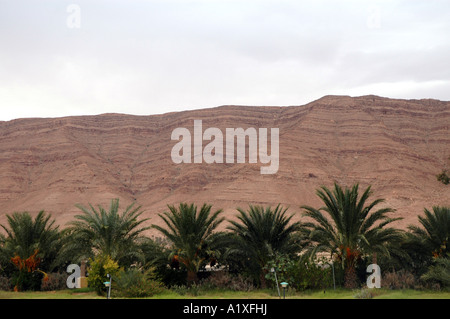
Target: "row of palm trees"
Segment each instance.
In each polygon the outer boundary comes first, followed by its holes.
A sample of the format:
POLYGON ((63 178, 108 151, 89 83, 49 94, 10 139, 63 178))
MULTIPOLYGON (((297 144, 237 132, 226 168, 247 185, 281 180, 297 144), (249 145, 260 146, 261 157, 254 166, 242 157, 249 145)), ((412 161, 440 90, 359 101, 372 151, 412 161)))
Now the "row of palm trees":
POLYGON ((168 205, 168 211, 158 215, 163 220, 163 226, 156 225, 144 226, 148 219, 141 218, 141 208, 132 204, 119 214, 119 199, 112 200, 109 210, 91 205, 87 207, 77 205, 81 212, 63 231, 42 210, 33 221, 29 213, 15 213, 7 217, 9 227, 1 225, 6 234, 0 234, 0 272, 6 274, 17 274, 17 264, 12 263, 13 258, 25 261, 34 256, 35 270, 47 272, 63 269, 67 264, 89 259, 101 254, 108 255, 121 266, 139 265, 143 268, 158 265, 180 267, 186 270, 188 283, 197 282, 199 270, 207 264, 219 264, 235 270, 251 274, 256 281, 264 285, 265 267, 274 256, 284 255, 294 259, 300 254, 312 256, 325 252, 333 262, 339 262, 345 270, 345 285, 352 288, 356 281, 356 267, 358 262, 375 254, 379 261, 388 260, 389 266, 429 267, 435 258, 445 258, 450 251, 448 243, 450 231, 450 207, 433 207, 432 213, 425 208, 425 217, 419 216, 420 226, 410 226, 406 232, 391 226, 391 223, 400 219, 388 216, 395 211, 386 207, 378 208, 384 199, 368 200, 372 193, 370 185, 360 196, 358 183, 348 189, 335 183, 333 188, 322 187, 316 191, 324 206, 317 208, 302 205, 304 221, 292 221, 293 215, 288 215, 287 210, 279 205, 274 208, 250 205, 246 211, 238 207, 237 220, 229 220, 225 231, 218 231, 219 226, 225 221, 221 210, 212 211, 212 205, 204 204, 198 209, 195 204, 181 203, 177 206, 168 205), (164 238, 165 245, 159 245, 144 233, 151 228, 156 229, 164 238))

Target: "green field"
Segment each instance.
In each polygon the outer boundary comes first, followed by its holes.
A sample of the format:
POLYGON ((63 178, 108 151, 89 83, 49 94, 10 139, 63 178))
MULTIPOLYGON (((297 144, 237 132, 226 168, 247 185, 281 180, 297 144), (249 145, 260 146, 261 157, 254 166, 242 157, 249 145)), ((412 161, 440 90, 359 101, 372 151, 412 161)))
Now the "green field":
MULTIPOLYGON (((270 290, 256 290, 249 292, 242 292, 222 290, 214 290, 203 292, 193 295, 188 293, 183 295, 177 293, 166 289, 163 293, 151 297, 151 299, 279 299, 278 293, 270 290)), ((105 297, 99 296, 94 291, 84 290, 63 290, 59 291, 39 292, 14 292, 0 291, 0 299, 105 299, 105 297)), ((399 290, 375 289, 370 291, 373 299, 450 299, 450 291, 410 290, 412 289, 399 290)), ((339 289, 335 291, 331 290, 324 291, 304 292, 288 293, 285 299, 354 299, 360 290, 351 290, 339 289)))

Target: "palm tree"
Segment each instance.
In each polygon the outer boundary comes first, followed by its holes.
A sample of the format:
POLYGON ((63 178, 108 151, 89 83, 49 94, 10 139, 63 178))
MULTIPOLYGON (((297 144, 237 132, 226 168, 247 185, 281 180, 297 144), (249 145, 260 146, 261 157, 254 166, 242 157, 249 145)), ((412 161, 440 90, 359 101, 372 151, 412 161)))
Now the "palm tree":
POLYGON ((384 199, 377 199, 370 203, 366 204, 371 192, 370 185, 359 198, 358 191, 359 185, 355 184, 352 188, 343 188, 335 182, 333 191, 324 186, 317 190, 317 195, 326 205, 318 209, 308 206, 302 206, 305 210, 304 215, 314 220, 305 224, 310 232, 309 236, 313 244, 311 253, 322 252, 329 252, 332 257, 340 261, 345 271, 345 287, 352 287, 356 286, 356 274, 355 269, 357 261, 371 253, 380 253, 389 255, 391 247, 388 243, 401 240, 401 232, 397 229, 384 227, 392 222, 402 218, 389 218, 387 214, 395 211, 387 207, 372 211, 374 207, 384 202, 384 199))
POLYGON ((46 215, 44 211, 40 211, 34 218, 27 212, 16 212, 11 215, 6 214, 8 226, 0 225, 5 231, 7 235, 0 235, 0 263, 4 271, 12 273, 19 269, 19 275, 16 286, 20 289, 38 289, 40 285, 40 280, 35 272, 48 272, 52 271, 59 266, 58 261, 59 254, 62 247, 62 241, 58 226, 55 226, 55 220, 51 220, 51 214, 46 215))
POLYGON ((180 203, 178 208, 172 205, 168 205, 169 211, 159 215, 167 226, 167 229, 157 225, 151 226, 161 232, 168 240, 172 245, 172 253, 169 257, 176 260, 187 268, 187 282, 190 284, 197 281, 197 274, 200 268, 208 257, 213 251, 212 243, 214 238, 214 232, 219 225, 224 219, 218 217, 222 212, 222 208, 211 214, 211 205, 204 204, 198 212, 195 204, 180 203))
POLYGON ((138 219, 142 213, 139 207, 134 208, 134 203, 130 204, 120 215, 119 210, 119 199, 113 199, 108 212, 99 204, 98 209, 89 204, 90 209, 86 208, 81 205, 76 205, 83 213, 75 216, 76 220, 69 223, 68 231, 70 238, 70 245, 69 250, 74 251, 79 258, 85 258, 92 257, 98 254, 104 254, 109 256, 121 265, 130 264, 140 258, 139 242, 144 239, 143 233, 151 227, 142 227, 142 224, 149 219, 138 219))
POLYGON ((276 254, 283 255, 292 255, 298 252, 301 247, 295 235, 301 228, 300 222, 291 223, 292 216, 286 216, 287 207, 285 210, 279 204, 274 210, 269 206, 265 208, 261 206, 255 206, 249 205, 248 212, 238 208, 238 221, 230 221, 231 225, 227 228, 235 234, 235 243, 228 253, 236 255, 243 261, 248 261, 249 266, 257 275, 262 286, 265 286, 264 268, 267 264, 276 254))
POLYGON ((450 208, 448 207, 432 206, 432 212, 425 208, 424 210, 425 216, 419 216, 418 218, 422 227, 411 225, 407 227, 411 232, 409 238, 411 242, 416 243, 416 247, 422 251, 427 255, 431 257, 431 256, 436 258, 446 256, 447 253, 450 253, 450 246, 449 242, 450 232, 450 208))

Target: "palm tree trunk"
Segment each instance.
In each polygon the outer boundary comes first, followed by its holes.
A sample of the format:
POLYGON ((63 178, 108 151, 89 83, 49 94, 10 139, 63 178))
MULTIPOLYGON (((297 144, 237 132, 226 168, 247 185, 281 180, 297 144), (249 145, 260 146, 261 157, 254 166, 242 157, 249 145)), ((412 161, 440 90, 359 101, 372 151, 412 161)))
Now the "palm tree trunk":
POLYGON ((353 289, 357 288, 358 284, 358 283, 355 266, 351 263, 346 266, 344 280, 344 287, 346 288, 353 289))
POLYGON ((261 289, 263 289, 267 288, 267 285, 264 271, 263 270, 260 274, 260 281, 261 289))

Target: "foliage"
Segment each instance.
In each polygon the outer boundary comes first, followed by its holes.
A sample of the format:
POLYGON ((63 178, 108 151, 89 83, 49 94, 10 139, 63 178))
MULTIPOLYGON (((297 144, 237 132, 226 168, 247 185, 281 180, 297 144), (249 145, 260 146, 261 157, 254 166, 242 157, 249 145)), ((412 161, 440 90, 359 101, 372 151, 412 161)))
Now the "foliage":
POLYGON ((110 281, 111 279, 107 277, 108 273, 112 277, 112 281, 114 281, 120 276, 123 271, 123 268, 120 268, 117 262, 112 259, 109 255, 101 254, 92 259, 89 260, 90 266, 88 269, 89 276, 87 278, 88 282, 88 286, 94 289, 99 295, 103 295, 106 291, 104 282, 110 281))
POLYGON ((386 228, 385 226, 400 218, 389 218, 387 214, 395 211, 389 207, 382 208, 372 212, 373 207, 384 202, 384 199, 377 199, 371 203, 365 204, 372 192, 370 185, 360 197, 358 191, 359 185, 355 184, 352 188, 343 188, 335 182, 333 191, 324 186, 316 192, 318 196, 326 205, 318 209, 308 206, 302 206, 305 210, 304 216, 314 220, 304 225, 309 229, 309 237, 314 245, 309 249, 312 254, 324 251, 330 253, 336 261, 341 262, 345 270, 346 276, 345 283, 348 288, 354 288, 356 284, 356 273, 355 268, 358 261, 364 256, 375 252, 388 255, 390 254, 389 248, 395 249, 387 243, 401 240, 401 232, 394 228, 386 228))
POLYGON ((67 277, 68 277, 67 273, 63 273, 55 272, 53 273, 49 273, 46 278, 46 280, 42 280, 41 289, 43 291, 51 291, 67 289, 67 277))
POLYGON ((444 185, 448 185, 450 182, 450 177, 447 170, 443 170, 441 173, 436 176, 437 180, 444 184, 444 185))
POLYGON ((228 271, 213 271, 210 276, 202 280, 200 284, 205 289, 216 289, 238 291, 250 291, 255 288, 252 282, 247 278, 239 274, 237 275, 230 274, 228 271))
POLYGON ((276 281, 278 281, 278 284, 282 282, 287 282, 291 284, 295 281, 292 276, 293 276, 293 272, 295 267, 295 261, 291 259, 285 255, 280 255, 276 254, 275 258, 268 261, 264 267, 265 273, 265 277, 273 287, 276 285, 276 281))
POLYGON ((10 278, 5 276, 0 276, 0 291, 9 291, 13 290, 13 285, 10 278))
POLYGON ((6 231, 6 236, 0 235, 0 263, 7 274, 14 272, 17 266, 11 263, 11 258, 19 258, 24 261, 38 251, 35 259, 39 259, 39 268, 45 271, 51 271, 58 266, 58 255, 63 244, 58 227, 54 225, 55 220, 51 220, 51 215, 46 215, 44 211, 40 211, 33 220, 31 216, 28 212, 14 213, 11 215, 6 215, 8 226, 0 225, 6 231))
MULTIPOLYGON (((433 206, 432 210, 424 209, 424 215, 418 217, 419 226, 408 226, 409 233, 386 226, 394 220, 386 215, 394 211, 389 208, 375 209, 383 200, 367 201, 371 193, 369 186, 360 197, 357 184, 350 189, 335 184, 333 189, 321 188, 316 192, 325 205, 317 209, 304 205, 304 216, 311 219, 307 223, 293 222, 280 205, 275 208, 250 205, 246 211, 238 208, 237 220, 231 220, 226 232, 215 231, 224 219, 220 217, 222 210, 211 212, 211 205, 204 204, 198 211, 195 205, 182 203, 177 207, 168 205, 170 211, 160 215, 167 227, 151 225, 165 236, 162 240, 152 240, 143 234, 149 227, 142 226, 140 207, 128 206, 122 214, 118 213, 119 200, 112 200, 110 210, 78 207, 83 211, 67 229, 60 231, 50 216, 41 211, 33 219, 28 212, 6 215, 8 224, 1 226, 6 233, 0 235, 0 290, 54 290, 66 288, 66 266, 90 255, 88 281, 91 288, 101 295, 106 291, 107 272, 113 276, 113 295, 129 298, 149 297, 164 290, 164 285, 180 294, 201 295, 211 290, 222 291, 251 291, 257 286, 275 285, 275 277, 270 268, 276 269, 278 282, 289 282, 289 292, 322 289, 333 285, 332 269, 326 261, 318 258, 320 251, 330 254, 337 286, 355 287, 367 277, 366 268, 374 253, 383 271, 382 286, 389 289, 424 289, 432 287, 449 287, 450 251, 449 239, 450 227, 450 207, 433 206), (208 265, 219 271, 204 271, 208 265)), ((365 290, 356 293, 364 298, 365 290)))
POLYGON ((450 252, 450 247, 449 243, 450 235, 450 208, 448 207, 434 206, 431 213, 426 207, 424 210, 425 216, 419 216, 418 218, 422 227, 411 225, 408 227, 411 232, 409 239, 411 242, 415 243, 418 248, 426 251, 429 255, 429 257, 435 257, 435 258, 444 256, 450 252))
POLYGON ((187 286, 188 285, 176 285, 171 288, 171 290, 175 292, 177 294, 183 296, 188 295, 195 296, 193 297, 199 296, 205 293, 205 289, 202 289, 201 285, 194 282, 187 286))
POLYGON ((130 298, 136 298, 149 297, 162 292, 163 290, 163 286, 161 282, 155 277, 154 269, 151 268, 145 271, 142 271, 136 268, 131 268, 121 273, 120 277, 115 280, 114 295, 121 297, 130 298))
POLYGON ((354 296, 354 298, 359 299, 371 299, 374 297, 374 293, 373 289, 366 288, 362 288, 359 290, 357 290, 354 296))
POLYGON ((142 242, 140 246, 143 256, 143 260, 142 264, 143 269, 154 268, 155 273, 166 286, 172 286, 170 285, 185 283, 186 274, 184 273, 179 282, 175 277, 181 277, 174 274, 179 270, 173 267, 169 262, 169 257, 171 253, 171 250, 167 248, 166 243, 161 240, 148 238, 142 242))
POLYGON ((407 255, 402 258, 396 257, 394 268, 400 270, 410 271, 417 278, 421 277, 433 263, 434 259, 445 255, 450 252, 448 242, 450 234, 450 208, 446 207, 434 206, 432 210, 424 209, 424 215, 418 217, 419 225, 408 225, 409 232, 405 233, 400 245, 401 250, 407 255))
POLYGON ((323 289, 332 285, 331 269, 324 258, 318 259, 312 259, 305 255, 295 259, 288 258, 285 256, 281 256, 269 262, 265 267, 268 271, 266 278, 270 280, 272 284, 276 284, 276 280, 277 279, 279 283, 284 281, 289 283, 290 287, 296 290, 303 291, 309 289, 323 289), (269 272, 273 268, 274 272, 269 272))
POLYGON ((238 292, 248 292, 252 291, 256 288, 251 281, 244 277, 240 275, 235 275, 231 274, 227 271, 212 271, 209 276, 201 280, 197 283, 194 283, 188 286, 186 285, 173 285, 170 289, 179 295, 183 296, 186 295, 194 296, 207 295, 214 291, 215 293, 222 292, 231 292, 229 291, 238 292))
POLYGON ((186 269, 180 269, 179 264, 172 262, 173 256, 171 259, 172 249, 168 248, 165 243, 159 242, 149 239, 142 243, 141 247, 145 261, 144 264, 144 268, 153 268, 156 275, 163 283, 166 286, 182 285, 186 284, 186 269))
POLYGON ((149 219, 144 219, 138 220, 142 212, 139 207, 134 208, 134 203, 128 206, 122 214, 119 213, 119 199, 113 199, 108 211, 99 205, 97 209, 90 205, 90 210, 80 205, 76 205, 83 213, 75 216, 75 221, 71 222, 69 227, 71 250, 80 258, 91 258, 97 254, 105 254, 110 256, 121 265, 129 265, 142 257, 139 247, 139 241, 143 238, 142 233, 151 227, 142 227, 142 223, 149 219))
POLYGON ((172 245, 172 250, 169 257, 172 263, 178 263, 184 266, 187 271, 187 281, 189 285, 198 280, 197 274, 200 268, 207 260, 214 257, 216 245, 214 231, 224 219, 219 217, 223 210, 218 210, 211 214, 212 205, 204 204, 197 212, 197 208, 194 204, 180 203, 178 208, 168 204, 169 211, 159 215, 163 220, 167 227, 167 229, 157 225, 151 225, 156 229, 162 233, 168 239, 172 245))
POLYGON ((384 273, 381 281, 381 285, 383 288, 396 289, 408 289, 415 288, 416 284, 416 280, 413 274, 405 270, 401 270, 396 272, 397 271, 388 272, 384 273))
POLYGON ((430 281, 439 283, 441 287, 446 287, 446 288, 450 287, 450 255, 448 252, 446 257, 439 257, 435 258, 433 265, 430 266, 428 270, 421 278, 426 281, 430 281))
POLYGON ((291 223, 292 216, 286 216, 287 207, 285 210, 279 205, 275 208, 249 205, 249 209, 246 212, 238 207, 238 221, 230 221, 231 225, 227 228, 234 233, 234 242, 227 253, 237 256, 242 262, 247 263, 246 267, 252 269, 257 281, 264 287, 265 283, 265 272, 264 267, 276 254, 285 255, 295 255, 301 248, 301 238, 295 235, 301 228, 300 222, 291 223))
MULTIPOLYGON (((41 259, 37 255, 39 251, 37 248, 32 255, 25 259, 23 259, 17 255, 11 258, 11 261, 17 269, 17 272, 13 275, 12 280, 14 287, 14 291, 33 290, 40 290, 40 277, 38 273, 37 274, 39 263, 40 265, 41 259)), ((39 271, 44 274, 44 280, 48 279, 47 275, 43 271, 39 271)))
POLYGON ((33 220, 31 216, 28 212, 14 213, 11 215, 6 215, 9 226, 0 225, 6 231, 6 236, 1 235, 0 242, 0 263, 2 266, 4 274, 10 277, 16 290, 40 290, 41 279, 47 279, 45 271, 50 271, 56 268, 59 264, 58 255, 63 243, 57 226, 54 226, 55 221, 51 219, 51 215, 46 215, 44 211, 40 211, 33 220))
POLYGON ((300 258, 297 262, 292 275, 294 280, 294 286, 299 290, 307 290, 324 289, 333 285, 332 278, 332 269, 330 265, 324 262, 324 260, 318 259, 300 258))

